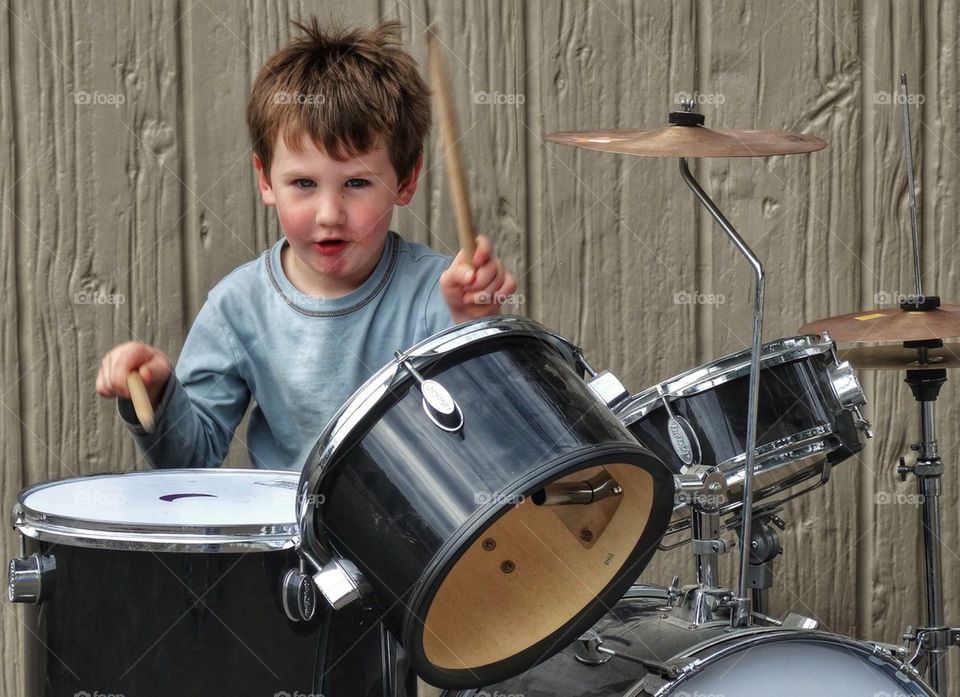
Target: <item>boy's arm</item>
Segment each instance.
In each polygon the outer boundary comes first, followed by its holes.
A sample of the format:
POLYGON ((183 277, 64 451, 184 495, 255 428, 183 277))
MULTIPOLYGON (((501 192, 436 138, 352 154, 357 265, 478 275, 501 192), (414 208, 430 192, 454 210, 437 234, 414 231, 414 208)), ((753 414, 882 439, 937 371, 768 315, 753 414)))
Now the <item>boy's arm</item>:
POLYGON ((139 450, 154 467, 173 468, 199 468, 220 466, 225 457, 235 430, 246 410, 250 400, 250 388, 239 372, 237 348, 224 326, 214 306, 207 302, 200 311, 189 333, 180 355, 175 373, 170 377, 155 411, 155 431, 149 435, 141 426, 128 399, 118 398, 119 415, 133 435, 139 450))

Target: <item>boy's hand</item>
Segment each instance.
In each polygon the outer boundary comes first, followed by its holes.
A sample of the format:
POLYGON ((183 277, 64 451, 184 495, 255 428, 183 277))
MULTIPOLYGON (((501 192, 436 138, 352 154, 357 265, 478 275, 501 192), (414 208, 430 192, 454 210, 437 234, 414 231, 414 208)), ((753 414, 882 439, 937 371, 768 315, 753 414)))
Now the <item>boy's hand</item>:
POLYGON ((144 382, 153 408, 157 407, 172 372, 171 360, 160 350, 139 342, 126 342, 111 349, 104 357, 96 380, 96 391, 102 397, 117 397, 130 398, 127 382, 128 375, 135 370, 139 372, 144 382))
POLYGON ((456 323, 499 314, 502 304, 517 290, 517 283, 513 276, 505 269, 501 260, 494 256, 491 242, 487 236, 479 235, 476 241, 476 249, 472 261, 472 268, 465 263, 462 249, 458 254, 449 268, 441 275, 440 282, 441 291, 450 311, 452 317, 456 323))

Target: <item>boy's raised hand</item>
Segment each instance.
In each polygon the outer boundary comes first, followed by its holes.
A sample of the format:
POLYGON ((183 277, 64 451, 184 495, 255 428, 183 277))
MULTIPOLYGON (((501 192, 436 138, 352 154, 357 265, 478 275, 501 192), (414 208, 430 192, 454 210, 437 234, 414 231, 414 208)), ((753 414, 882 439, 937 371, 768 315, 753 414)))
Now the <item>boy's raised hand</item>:
POLYGON ((476 248, 472 262, 472 268, 465 263, 462 249, 457 255, 448 269, 440 277, 440 287, 453 319, 456 323, 499 314, 502 304, 517 290, 517 282, 511 273, 505 269, 501 260, 493 255, 492 243, 488 237, 479 234, 476 239, 476 248))
POLYGON ((135 370, 139 372, 146 387, 152 406, 156 409, 172 371, 171 361, 163 352, 155 348, 139 342, 125 342, 113 348, 104 356, 96 380, 96 392, 103 397, 117 397, 130 398, 127 382, 128 375, 135 370))

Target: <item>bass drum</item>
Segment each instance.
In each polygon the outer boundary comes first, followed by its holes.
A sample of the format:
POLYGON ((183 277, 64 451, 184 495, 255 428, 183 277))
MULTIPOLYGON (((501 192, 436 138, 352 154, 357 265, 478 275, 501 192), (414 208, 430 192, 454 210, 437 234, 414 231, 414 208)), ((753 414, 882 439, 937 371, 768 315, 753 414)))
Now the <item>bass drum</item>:
POLYGON ((603 647, 620 654, 596 666, 578 660, 588 656, 579 641, 526 673, 511 680, 476 689, 442 693, 446 697, 706 697, 712 695, 726 697, 808 697, 813 694, 822 697, 935 697, 935 693, 918 679, 902 672, 887 651, 877 645, 821 631, 754 627, 734 630, 724 623, 696 627, 671 614, 664 589, 636 587, 593 628, 603 641, 603 647))
MULTIPOLYGON (((19 619, 24 628, 25 695, 32 697, 219 695, 273 696, 318 694, 326 625, 317 620, 293 622, 284 613, 281 583, 285 570, 296 564, 295 492, 299 475, 282 471, 216 469, 212 470, 165 470, 89 476, 37 484, 21 492, 11 516, 20 535, 24 555, 9 562, 7 600, 24 604, 19 619)), ((350 664, 355 672, 372 662, 354 651, 350 664)))

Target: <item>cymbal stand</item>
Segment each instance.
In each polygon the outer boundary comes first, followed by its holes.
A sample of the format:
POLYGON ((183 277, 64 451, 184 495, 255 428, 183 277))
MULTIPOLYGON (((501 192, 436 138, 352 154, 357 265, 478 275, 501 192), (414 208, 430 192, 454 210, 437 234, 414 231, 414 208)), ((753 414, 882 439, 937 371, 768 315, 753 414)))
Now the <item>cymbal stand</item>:
MULTIPOLYGON (((905 482, 907 473, 912 473, 918 478, 918 490, 922 503, 922 533, 924 553, 924 578, 927 626, 916 630, 914 639, 923 635, 925 643, 918 641, 918 650, 927 656, 931 687, 940 695, 948 695, 947 663, 945 653, 950 643, 951 634, 944 625, 942 585, 942 562, 940 544, 939 498, 944 467, 937 449, 934 404, 942 386, 946 381, 946 371, 942 369, 908 370, 905 382, 909 385, 920 408, 921 440, 910 447, 918 453, 916 462, 909 467, 902 458, 897 471, 905 482)), ((900 73, 905 155, 910 205, 910 215, 916 294, 905 298, 900 304, 901 309, 908 311, 932 311, 940 306, 940 297, 923 295, 918 215, 915 192, 914 166, 906 73, 900 73)), ((942 339, 903 342, 905 347, 917 349, 920 363, 928 363, 928 349, 943 347, 942 339)), ((912 634, 909 630, 905 638, 912 634)))
MULTIPOLYGON (((763 317, 764 273, 761 262, 715 204, 700 186, 690 171, 686 158, 679 158, 679 165, 682 178, 700 202, 749 264, 754 272, 755 284, 753 315, 753 332, 749 379, 748 417, 746 440, 746 457, 743 487, 743 511, 752 511, 753 497, 753 481, 756 441, 760 359, 763 317)), ((749 593, 750 551, 748 545, 741 545, 739 587, 737 597, 732 600, 731 626, 749 626, 751 618, 751 597, 749 593)), ((703 115, 688 112, 671 113, 671 124, 693 126, 703 125, 703 115)), ((751 540, 752 515, 743 515, 740 536, 740 540, 751 540)))
MULTIPOLYGON (((944 466, 938 452, 935 428, 934 406, 940 390, 947 378, 945 369, 908 370, 905 382, 909 385, 920 407, 921 441, 910 446, 919 454, 914 464, 908 466, 902 457, 897 471, 904 482, 909 473, 917 477, 918 491, 922 505, 922 533, 924 556, 924 578, 927 626, 917 630, 925 635, 927 643, 923 648, 927 657, 931 687, 940 695, 948 695, 946 651, 950 644, 944 623, 942 580, 942 560, 940 546, 939 500, 944 466)), ((925 352, 925 347, 918 347, 918 351, 925 352)), ((911 344, 922 342, 905 342, 911 344)))

